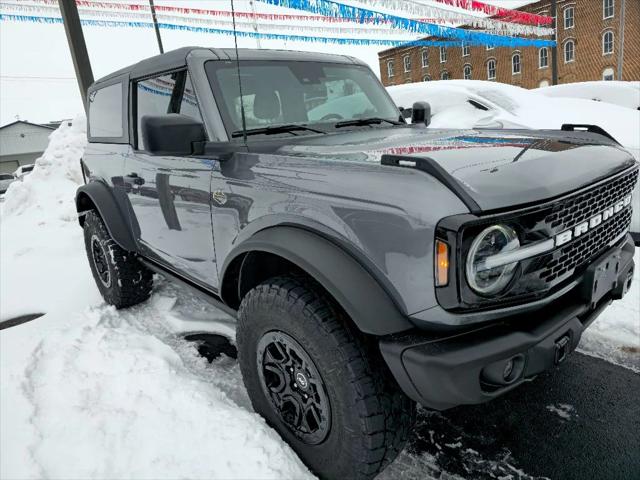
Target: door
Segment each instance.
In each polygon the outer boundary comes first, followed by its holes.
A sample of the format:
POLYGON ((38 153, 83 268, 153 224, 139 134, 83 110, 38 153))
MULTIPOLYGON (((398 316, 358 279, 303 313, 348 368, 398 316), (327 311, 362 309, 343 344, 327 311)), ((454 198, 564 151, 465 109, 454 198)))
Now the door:
POLYGON ((145 115, 160 115, 168 113, 178 113, 202 120, 196 96, 188 72, 184 70, 137 81, 132 86, 133 97, 132 101, 136 135, 126 162, 124 182, 133 211, 133 232, 139 232, 139 241, 144 254, 210 287, 217 288, 218 283, 215 252, 212 235, 210 181, 213 161, 192 156, 174 156, 152 155, 145 152, 145 140, 140 133, 140 119, 145 115))

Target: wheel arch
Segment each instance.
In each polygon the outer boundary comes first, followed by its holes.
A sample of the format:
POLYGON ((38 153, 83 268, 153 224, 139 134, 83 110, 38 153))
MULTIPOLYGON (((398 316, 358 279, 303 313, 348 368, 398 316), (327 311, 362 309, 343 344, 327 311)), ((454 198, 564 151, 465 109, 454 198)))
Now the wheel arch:
POLYGON ((110 190, 106 185, 99 181, 95 181, 78 188, 75 199, 76 205, 76 209, 79 215, 78 221, 82 227, 84 223, 84 213, 90 210, 96 210, 102 219, 109 233, 113 239, 119 246, 128 251, 137 251, 137 244, 125 216, 122 211, 110 190))
POLYGON ((242 298, 249 290, 268 278, 297 271, 310 276, 332 296, 362 332, 380 336, 404 331, 413 327, 391 295, 363 265, 344 249, 319 234, 304 229, 288 226, 266 228, 258 232, 231 251, 222 269, 220 294, 223 301, 234 309, 238 308, 242 298))

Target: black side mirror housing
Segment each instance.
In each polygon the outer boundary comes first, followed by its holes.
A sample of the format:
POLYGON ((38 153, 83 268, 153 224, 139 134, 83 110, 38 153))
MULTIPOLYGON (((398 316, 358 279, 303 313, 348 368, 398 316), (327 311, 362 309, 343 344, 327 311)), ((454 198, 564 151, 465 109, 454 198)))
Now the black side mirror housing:
POLYGON ((151 154, 158 155, 188 156, 196 153, 199 145, 206 141, 206 135, 204 126, 202 122, 188 116, 177 114, 168 114, 164 115, 146 115, 141 118, 141 131, 146 151, 151 154))
POLYGON ((423 123, 427 126, 429 126, 431 119, 431 108, 428 102, 421 101, 413 103, 411 119, 412 119, 412 124, 423 123))

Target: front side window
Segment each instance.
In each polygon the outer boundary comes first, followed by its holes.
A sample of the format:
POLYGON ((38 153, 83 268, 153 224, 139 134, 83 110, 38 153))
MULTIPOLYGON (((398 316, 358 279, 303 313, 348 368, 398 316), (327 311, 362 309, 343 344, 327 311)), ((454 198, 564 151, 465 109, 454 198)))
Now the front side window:
POLYGON ((521 59, 520 54, 514 54, 512 57, 512 75, 516 75, 521 73, 521 59))
POLYGON ((180 71, 140 81, 136 83, 136 111, 137 133, 137 149, 146 150, 145 140, 142 133, 141 124, 142 117, 146 115, 156 116, 172 113, 178 113, 202 121, 201 115, 190 77, 186 71, 180 71))
POLYGON ((564 57, 565 63, 570 63, 574 61, 575 59, 575 42, 572 40, 570 40, 565 43, 564 48, 564 57))
POLYGON ((447 52, 446 47, 442 46, 440 48, 440 62, 443 63, 447 61, 447 52))
POLYGON ((546 47, 541 47, 539 51, 539 68, 548 68, 549 64, 549 55, 548 48, 546 47))
POLYGON ((403 58, 404 66, 404 72, 410 72, 411 70, 411 58, 410 56, 406 56, 403 58))
POLYGON ((567 7, 564 11, 564 29, 569 29, 574 27, 574 7, 567 7))
MULTIPOLYGON (((227 131, 231 138, 242 137, 242 125, 241 106, 244 106, 246 129, 283 125, 305 125, 323 131, 331 129, 338 122, 376 117, 394 121, 399 120, 399 111, 377 78, 367 67, 349 64, 297 61, 271 61, 247 60, 242 62, 242 99, 239 90, 237 66, 234 61, 209 61, 204 65, 227 131)), ((258 136, 250 136, 251 140, 262 138, 258 136)), ((295 134, 304 135, 304 130, 295 134)))
POLYGON ((465 65, 463 71, 465 80, 471 80, 472 78, 472 69, 470 65, 465 65))
POLYGON ((487 76, 488 80, 495 80, 496 78, 496 62, 494 59, 490 59, 487 63, 487 76))
POLYGON ((89 96, 89 135, 93 138, 119 138, 123 136, 123 88, 122 83, 117 83, 91 92, 89 96))
POLYGON ((602 47, 603 55, 608 55, 614 53, 614 35, 612 31, 607 31, 603 34, 602 43, 602 47))
POLYGON ((387 74, 389 78, 393 77, 394 75, 394 63, 392 60, 387 62, 387 74))
POLYGON ((428 54, 428 50, 424 49, 421 54, 422 58, 422 67, 424 68, 428 67, 429 63, 428 54))
POLYGON ((603 0, 603 19, 613 18, 614 16, 614 9, 615 7, 614 0, 603 0))
POLYGON ((470 47, 467 45, 463 45, 462 50, 462 56, 465 57, 470 56, 470 47))

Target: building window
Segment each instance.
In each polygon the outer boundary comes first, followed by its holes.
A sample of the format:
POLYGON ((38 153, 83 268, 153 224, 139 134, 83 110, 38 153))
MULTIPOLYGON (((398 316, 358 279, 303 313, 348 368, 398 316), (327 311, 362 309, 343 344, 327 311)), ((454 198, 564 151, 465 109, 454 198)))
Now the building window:
POLYGON ((512 75, 522 74, 521 73, 521 58, 519 53, 515 53, 512 57, 512 75))
POLYGON ((463 75, 465 80, 471 80, 472 78, 472 69, 471 65, 467 64, 466 64, 463 69, 463 75))
POLYGON ((549 87, 548 86, 550 85, 549 81, 545 79, 546 80, 542 80, 539 84, 539 88, 549 87))
POLYGON ((446 47, 442 46, 440 48, 440 63, 445 63, 447 60, 447 52, 446 47))
POLYGON ((423 78, 424 83, 425 82, 427 82, 431 81, 431 79, 430 75, 425 75, 423 78))
POLYGON ((463 45, 462 48, 462 55, 463 57, 467 57, 470 56, 470 47, 467 45, 463 45))
POLYGON ((570 63, 575 61, 575 43, 573 40, 569 40, 565 43, 564 48, 564 59, 565 63, 570 63))
POLYGON ((406 73, 411 71, 411 58, 410 56, 406 56, 404 57, 403 58, 404 72, 406 73))
POLYGON ((613 54, 614 50, 614 33, 611 31, 607 31, 603 34, 602 41, 602 47, 603 55, 613 54))
POLYGON ((574 11, 575 13, 574 7, 567 7, 564 11, 564 30, 573 28, 575 24, 574 19, 574 11))
POLYGON ((486 48, 487 51, 490 51, 495 49, 495 46, 487 45, 486 48))
POLYGON ((422 67, 424 68, 428 67, 429 63, 428 55, 428 51, 427 49, 423 49, 421 53, 422 63, 422 67))
POLYGON ((614 69, 609 67, 604 70, 602 75, 602 79, 605 81, 611 81, 615 80, 615 76, 614 69))
POLYGON ((395 61, 391 60, 387 62, 387 70, 388 78, 390 78, 394 76, 394 62, 395 61))
POLYGON ((449 80, 450 78, 450 76, 448 72, 447 71, 443 71, 441 74, 441 80, 449 80))
POLYGON ((614 7, 615 5, 614 0, 603 0, 603 19, 607 19, 615 17, 614 16, 614 7))
POLYGON ((495 59, 490 59, 487 63, 487 76, 488 80, 495 80, 496 78, 496 63, 495 59))
POLYGON ((549 64, 549 52, 547 47, 541 47, 539 51, 539 68, 548 68, 549 64))

